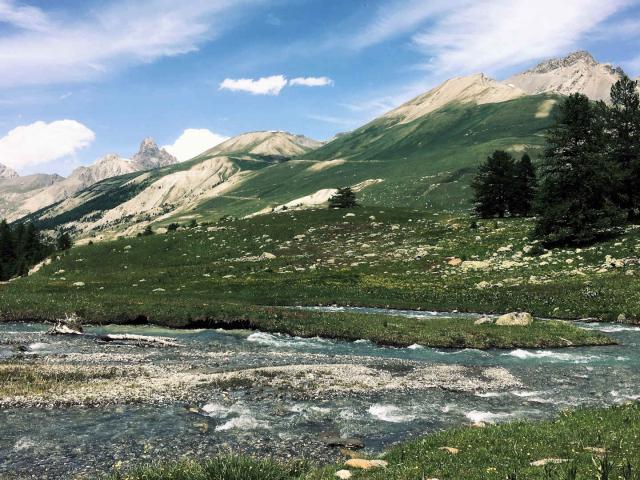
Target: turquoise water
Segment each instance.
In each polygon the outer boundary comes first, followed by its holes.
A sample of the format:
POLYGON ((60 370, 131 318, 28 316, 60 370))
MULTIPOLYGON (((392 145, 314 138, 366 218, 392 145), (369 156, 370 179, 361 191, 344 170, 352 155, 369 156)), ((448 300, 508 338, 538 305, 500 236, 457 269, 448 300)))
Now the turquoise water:
MULTIPOLYGON (((443 350, 413 346, 409 348, 381 348, 366 341, 344 342, 315 338, 305 339, 259 332, 206 330, 178 331, 146 326, 87 328, 88 333, 130 333, 171 336, 189 347, 185 349, 144 349, 146 361, 156 364, 183 362, 188 354, 190 364, 216 371, 275 365, 322 363, 369 363, 373 361, 390 369, 400 368, 398 360, 430 364, 449 364, 479 367, 502 366, 522 382, 522 388, 477 394, 435 389, 406 393, 390 391, 354 396, 300 400, 288 392, 242 388, 226 393, 206 388, 197 405, 208 413, 190 413, 181 402, 166 402, 160 405, 130 405, 95 408, 72 407, 55 409, 15 408, 0 410, 0 478, 55 478, 108 470, 119 460, 126 466, 159 458, 176 458, 186 455, 204 456, 230 450, 255 452, 285 458, 298 455, 324 462, 339 459, 337 452, 324 446, 319 435, 325 431, 364 438, 366 448, 374 453, 396 442, 448 427, 479 421, 502 421, 549 418, 561 409, 609 405, 640 398, 640 327, 604 324, 581 324, 583 328, 601 330, 621 341, 619 346, 543 350, 443 350), (210 362, 205 353, 224 351, 231 353, 225 362, 210 362)), ((113 362, 127 363, 141 348, 97 343, 87 338, 51 337, 44 334, 46 327, 38 324, 0 324, 0 359, 15 357, 17 344, 28 346, 26 355, 60 360, 72 352, 87 355, 105 352, 122 354, 113 362)), ((428 312, 391 312, 408 316, 437 316, 428 312)))

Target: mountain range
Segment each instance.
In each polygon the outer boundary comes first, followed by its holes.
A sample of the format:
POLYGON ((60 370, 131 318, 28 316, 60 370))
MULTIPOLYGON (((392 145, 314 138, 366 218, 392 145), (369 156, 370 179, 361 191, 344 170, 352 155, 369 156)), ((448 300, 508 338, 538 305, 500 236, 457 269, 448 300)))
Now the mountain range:
MULTIPOLYGON (((353 131, 338 135, 326 144, 286 132, 253 132, 234 137, 181 164, 147 138, 131 161, 110 155, 85 170, 78 169, 67 179, 40 178, 42 183, 51 182, 35 195, 9 206, 0 204, 0 213, 14 220, 25 215, 45 228, 64 228, 80 237, 99 239, 139 232, 149 223, 157 227, 190 219, 215 220, 225 215, 244 216, 295 208, 323 205, 338 186, 351 185, 358 193, 359 201, 365 204, 430 208, 440 210, 468 209, 470 201, 469 183, 479 163, 494 149, 504 149, 518 155, 528 151, 535 159, 543 147, 545 132, 552 123, 554 111, 564 95, 580 91, 594 100, 608 101, 610 88, 624 73, 619 69, 596 61, 588 52, 580 51, 563 58, 549 60, 501 82, 480 74, 453 78, 353 131)), ((16 177, 9 172, 12 178, 0 180, 0 194, 6 191, 3 181, 13 185, 24 177, 16 177)))
POLYGON ((123 158, 116 154, 109 154, 87 167, 83 166, 77 168, 66 178, 56 175, 39 174, 22 177, 18 176, 16 172, 0 164, 0 218, 6 218, 10 221, 20 218, 50 205, 55 204, 69 197, 102 180, 139 171, 164 167, 177 163, 176 159, 163 149, 159 148, 152 138, 143 139, 139 150, 131 160, 123 158))

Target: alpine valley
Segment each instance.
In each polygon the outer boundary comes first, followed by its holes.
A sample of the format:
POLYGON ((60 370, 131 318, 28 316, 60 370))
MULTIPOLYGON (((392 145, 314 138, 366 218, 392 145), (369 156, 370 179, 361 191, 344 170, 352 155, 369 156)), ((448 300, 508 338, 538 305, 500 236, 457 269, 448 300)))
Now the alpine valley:
MULTIPOLYGON (((175 145, 162 149, 149 137, 129 159, 113 153, 64 177, 48 174, 23 176, 0 164, 0 220, 0 270, 0 479, 208 480, 554 480, 640 479, 640 256, 640 196, 633 192, 638 152, 631 136, 640 130, 640 101, 624 72, 582 51, 547 61, 501 81, 479 74, 452 78, 358 128, 322 142, 284 131, 249 132, 226 140, 209 130, 205 150, 185 162, 175 145), (622 91, 632 108, 617 109, 622 91)), ((330 77, 225 79, 218 96, 244 95, 257 105, 315 95, 302 87, 332 85, 330 77), (264 95, 290 87, 288 98, 248 97, 248 91, 264 95)), ((128 71, 125 83, 149 69, 162 76, 150 91, 178 80, 167 67, 191 53, 188 42, 168 50, 177 57, 128 71)), ((242 2, 187 2, 191 26, 165 14, 160 21, 188 34, 198 30, 201 9, 242 2)), ((33 10, 0 0, 0 19, 8 11, 38 33, 51 28, 46 18, 25 20, 33 10)), ((144 16, 133 37, 152 31, 153 50, 164 50, 163 30, 144 16)), ((214 62, 204 48, 192 50, 208 77, 214 62)), ((148 3, 159 9, 181 2, 116 2, 131 7, 148 3)), ((192 98, 199 113, 201 100, 182 84, 177 90, 192 98)), ((376 2, 320 2, 324 11, 345 4, 376 2)), ((417 8, 450 2, 407 2, 417 8)), ((115 51, 131 37, 113 39, 115 51)), ((160 105, 175 114, 176 101, 160 105)))
POLYGON ((425 207, 430 210, 464 210, 470 207, 469 183, 480 161, 497 148, 517 154, 527 152, 534 158, 540 154, 546 131, 553 121, 554 109, 563 95, 580 92, 595 100, 608 100, 610 88, 623 73, 620 69, 596 62, 589 53, 581 51, 560 59, 552 59, 502 82, 491 79, 482 74, 453 78, 357 129, 337 136, 326 144, 297 135, 278 131, 245 133, 210 149, 181 164, 147 138, 131 161, 110 154, 89 167, 80 167, 67 178, 48 175, 18 177, 8 169, 2 169, 0 214, 12 220, 26 217, 46 229, 65 229, 80 238, 98 240, 139 233, 149 224, 159 227, 187 220, 210 221, 226 216, 242 217, 282 210, 323 206, 338 186, 352 186, 364 205, 425 207))

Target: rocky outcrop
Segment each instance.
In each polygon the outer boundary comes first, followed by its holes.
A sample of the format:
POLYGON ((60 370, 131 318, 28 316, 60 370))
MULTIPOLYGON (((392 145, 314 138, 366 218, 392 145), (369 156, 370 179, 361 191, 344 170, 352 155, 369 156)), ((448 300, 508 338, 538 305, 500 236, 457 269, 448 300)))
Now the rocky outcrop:
POLYGON ((177 163, 177 159, 163 148, 161 150, 152 138, 145 138, 141 143, 139 151, 132 157, 132 162, 137 168, 137 170, 146 170, 164 167, 175 164, 177 163))
POLYGON ((18 176, 17 172, 10 168, 0 163, 0 179, 6 179, 17 178, 18 176))
POLYGON ((534 68, 508 78, 504 83, 518 88, 529 94, 552 93, 567 95, 574 93, 582 93, 594 100, 610 101, 610 88, 623 74, 622 70, 607 64, 598 63, 591 54, 585 51, 579 51, 562 58, 551 59, 541 63, 534 68))

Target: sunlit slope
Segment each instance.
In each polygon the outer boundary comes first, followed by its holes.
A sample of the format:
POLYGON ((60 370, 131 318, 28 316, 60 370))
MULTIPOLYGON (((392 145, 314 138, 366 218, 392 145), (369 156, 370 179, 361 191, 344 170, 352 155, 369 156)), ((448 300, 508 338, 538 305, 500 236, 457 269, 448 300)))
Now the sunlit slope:
POLYGON ((361 189, 358 196, 361 203, 385 206, 427 206, 434 209, 460 209, 469 207, 471 193, 468 186, 478 164, 495 149, 506 149, 518 155, 527 150, 535 159, 543 147, 545 131, 551 124, 556 97, 549 95, 538 95, 519 98, 501 103, 479 105, 452 103, 415 121, 399 124, 391 119, 383 117, 339 138, 299 159, 271 166, 256 172, 230 192, 232 197, 218 197, 204 203, 197 209, 200 214, 213 216, 222 214, 245 215, 267 208, 283 204, 323 189, 347 185, 357 185, 370 180, 371 185, 361 189))
POLYGON ((451 102, 414 120, 386 115, 311 152, 290 160, 248 154, 216 156, 208 153, 189 161, 156 170, 117 177, 99 183, 61 203, 36 213, 34 217, 49 229, 62 226, 79 235, 95 237, 137 233, 148 224, 160 226, 195 218, 201 221, 216 220, 225 215, 240 217, 270 210, 312 195, 322 198, 321 191, 347 185, 356 187, 359 202, 366 205, 425 207, 434 210, 462 210, 471 205, 470 181, 478 164, 495 149, 506 149, 517 155, 527 151, 535 158, 542 150, 545 131, 551 124, 557 97, 550 95, 523 96, 497 103, 451 102))

